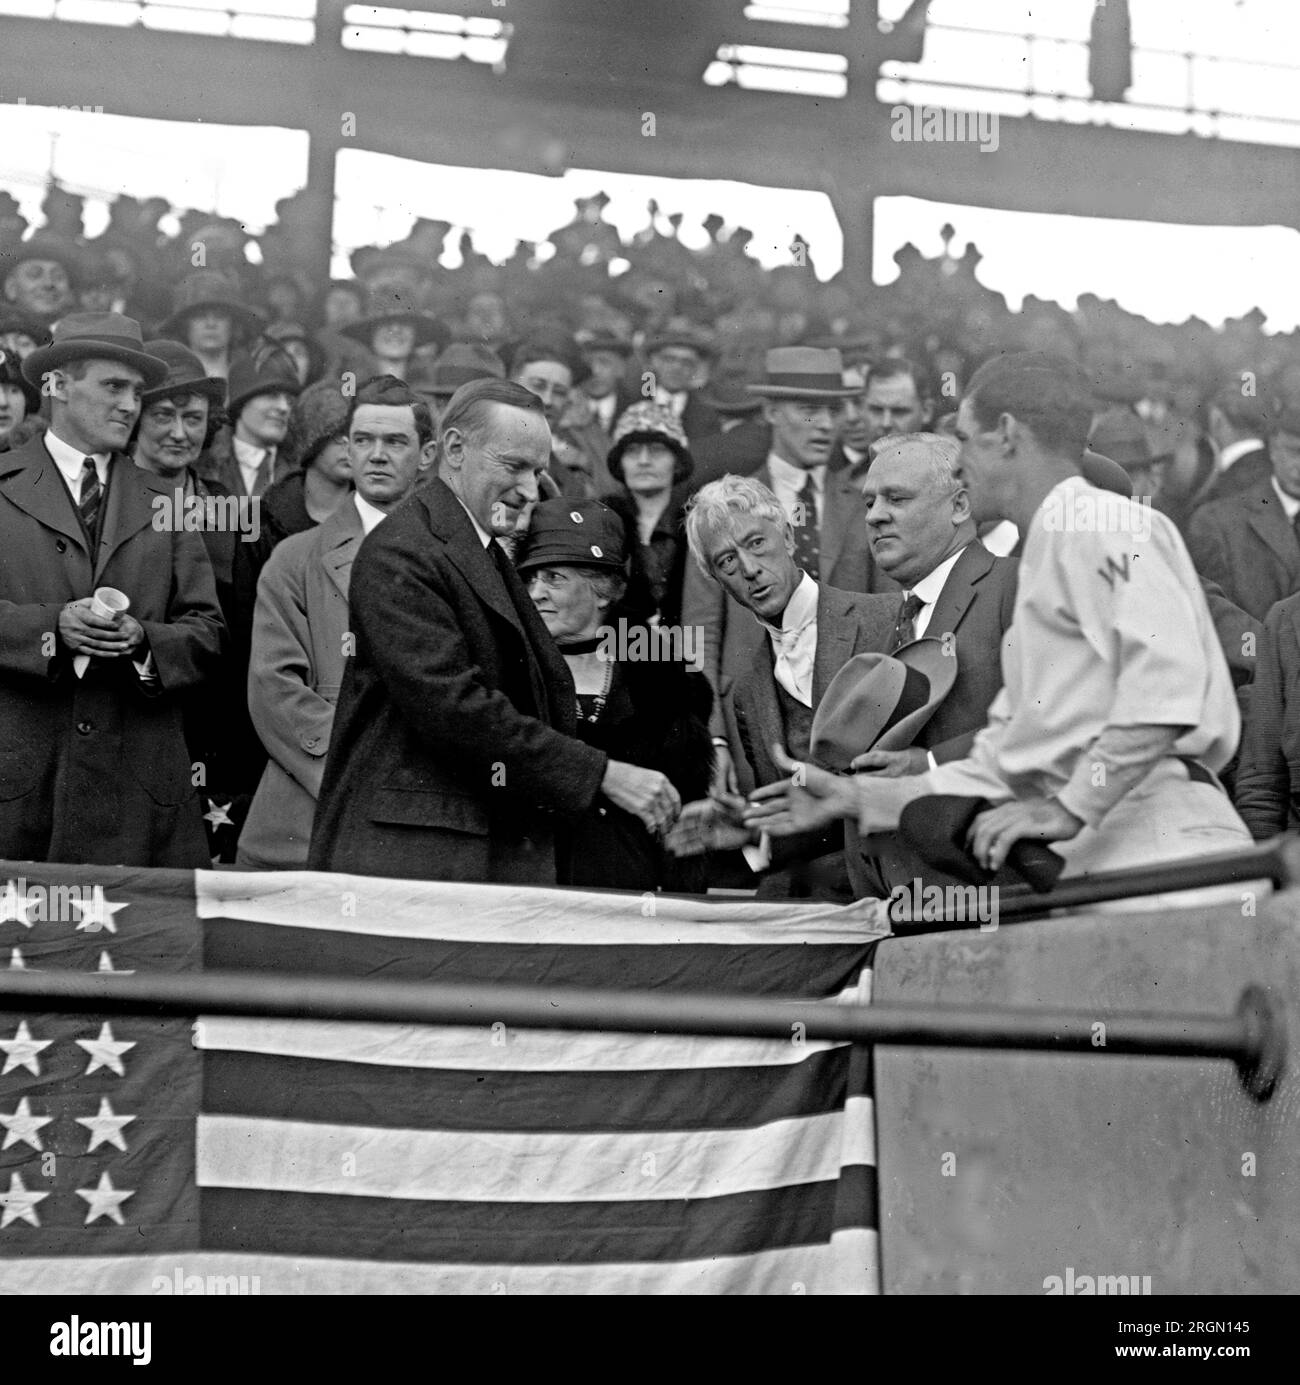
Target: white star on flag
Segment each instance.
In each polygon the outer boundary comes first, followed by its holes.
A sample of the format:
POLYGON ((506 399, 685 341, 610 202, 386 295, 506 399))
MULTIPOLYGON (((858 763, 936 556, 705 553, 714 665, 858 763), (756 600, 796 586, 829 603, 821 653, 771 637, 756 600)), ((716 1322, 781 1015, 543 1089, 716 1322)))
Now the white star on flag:
POLYGON ((77 1189, 76 1193, 90 1205, 84 1225, 88 1225, 101 1216, 106 1216, 120 1226, 125 1224, 120 1207, 125 1200, 135 1195, 134 1190, 115 1190, 107 1172, 103 1172, 95 1189, 77 1189))
POLYGON ((35 907, 34 901, 29 900, 25 893, 19 893, 15 879, 9 879, 0 895, 0 923, 15 921, 30 929, 34 925, 27 916, 29 911, 35 907))
POLYGON ((98 1036, 95 1040, 76 1039, 76 1044, 82 1047, 92 1058, 83 1075, 90 1075, 102 1067, 109 1068, 119 1076, 124 1076, 124 1067, 121 1061, 121 1055, 136 1045, 135 1041, 114 1041, 110 1023, 105 1021, 98 1036))
POLYGON ((99 973, 127 976, 135 974, 134 970, 118 969, 113 966, 108 951, 101 951, 97 969, 99 973))
POLYGON ((7 1149, 12 1145, 21 1141, 29 1145, 38 1152, 43 1152, 43 1145, 37 1132, 45 1125, 52 1122, 53 1117, 32 1116, 28 1098, 24 1097, 19 1101, 16 1111, 10 1116, 0 1115, 0 1123, 6 1127, 6 1137, 0 1149, 7 1149))
POLYGON ((0 1206, 4 1209, 0 1219, 0 1231, 16 1220, 23 1220, 35 1227, 40 1228, 40 1222, 34 1210, 35 1205, 50 1195, 48 1193, 27 1191, 19 1174, 12 1172, 9 1193, 0 1193, 0 1206))
POLYGON ((204 819, 214 828, 224 825, 234 825, 228 814, 228 810, 233 804, 233 800, 223 805, 217 804, 215 800, 208 799, 210 811, 204 814, 204 819))
POLYGON ((13 1040, 0 1040, 0 1048, 5 1050, 7 1057, 1 1076, 20 1066, 25 1068, 35 1076, 40 1076, 40 1066, 37 1055, 54 1041, 39 1041, 33 1040, 26 1021, 20 1021, 13 1040))
POLYGON ((76 931, 87 931, 94 932, 103 929, 115 934, 117 930, 112 915, 130 905, 107 903, 102 886, 97 885, 92 888, 92 897, 90 902, 74 899, 70 901, 72 907, 81 912, 81 920, 76 926, 76 931))
POLYGON ((90 1142, 86 1153, 92 1152, 101 1144, 110 1143, 123 1152, 127 1152, 127 1145, 121 1132, 125 1126, 136 1119, 135 1115, 116 1116, 107 1098, 101 1098, 98 1114, 94 1117, 76 1118, 76 1122, 86 1127, 91 1133, 90 1142))

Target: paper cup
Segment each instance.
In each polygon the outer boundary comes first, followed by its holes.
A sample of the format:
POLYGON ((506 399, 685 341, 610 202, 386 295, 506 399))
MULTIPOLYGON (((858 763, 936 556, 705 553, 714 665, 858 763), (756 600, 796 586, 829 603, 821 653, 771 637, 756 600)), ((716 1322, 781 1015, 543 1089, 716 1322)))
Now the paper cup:
MULTIPOLYGON (((100 617, 108 617, 128 611, 130 605, 130 599, 119 590, 109 587, 100 587, 93 593, 91 610, 100 617)), ((73 665, 75 674, 79 678, 83 677, 91 658, 83 654, 74 657, 73 665)))

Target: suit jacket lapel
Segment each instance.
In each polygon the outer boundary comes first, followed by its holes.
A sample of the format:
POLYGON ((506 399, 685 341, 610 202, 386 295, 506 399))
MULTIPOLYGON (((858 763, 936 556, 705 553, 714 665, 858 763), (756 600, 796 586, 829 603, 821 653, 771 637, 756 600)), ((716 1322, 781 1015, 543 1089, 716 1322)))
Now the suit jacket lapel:
POLYGON ((492 558, 485 549, 467 513, 453 492, 440 480, 431 481, 422 496, 436 534, 445 541, 447 558, 461 573, 479 600, 524 635, 525 631, 514 603, 492 558))
POLYGON ((321 563, 327 575, 344 598, 348 599, 350 570, 364 533, 360 515, 351 495, 347 495, 328 518, 321 536, 321 563))
POLYGON ((861 504, 854 501, 860 499, 860 489, 845 471, 832 471, 828 466, 822 498, 822 510, 819 534, 819 568, 823 578, 832 571, 842 552, 852 524, 864 522, 861 504))
MULTIPOLYGON (((550 692, 542 666, 551 638, 540 617, 526 625, 519 612, 529 600, 521 581, 517 577, 515 598, 506 588, 504 577, 480 540, 471 520, 455 494, 439 479, 434 479, 419 493, 429 515, 433 531, 445 541, 447 558, 459 571, 480 601, 514 628, 531 655, 528 661, 529 681, 540 716, 554 724, 550 692)), ((567 666, 556 648, 550 645, 559 668, 567 674, 567 666)))
POLYGON ((174 488, 139 468, 124 454, 115 454, 110 458, 108 493, 94 569, 96 583, 118 548, 141 529, 151 526, 155 516, 153 501, 156 496, 162 496, 169 507, 167 513, 172 514, 174 488))
POLYGON ((926 631, 928 637, 939 638, 956 630, 976 594, 976 586, 992 568, 994 558, 978 540, 973 540, 962 553, 950 572, 934 605, 926 631))
POLYGON ((768 782, 777 774, 771 758, 772 742, 787 743, 778 699, 774 671, 774 654, 770 639, 764 631, 763 646, 752 666, 752 677, 742 680, 737 692, 745 691, 738 699, 748 719, 750 741, 755 763, 753 767, 759 784, 768 782))
POLYGON ((839 594, 822 585, 819 591, 816 647, 814 661, 812 696, 814 709, 819 705, 829 683, 853 654, 854 627, 848 616, 848 602, 839 594))
POLYGON ((74 510, 70 492, 57 466, 39 439, 35 439, 6 459, 11 463, 22 462, 24 467, 5 485, 5 493, 16 505, 41 523, 73 541, 85 555, 89 565, 90 555, 85 534, 74 510))
POLYGON ((1297 564, 1297 542, 1296 533, 1284 512, 1281 502, 1269 485, 1256 493, 1249 521, 1251 527, 1255 532, 1283 562, 1289 572, 1295 571, 1297 564))

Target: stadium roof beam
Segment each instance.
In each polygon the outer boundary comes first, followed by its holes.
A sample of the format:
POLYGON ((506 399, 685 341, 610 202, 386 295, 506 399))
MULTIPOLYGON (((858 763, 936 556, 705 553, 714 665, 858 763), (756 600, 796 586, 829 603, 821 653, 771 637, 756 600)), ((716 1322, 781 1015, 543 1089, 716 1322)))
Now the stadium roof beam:
MULTIPOLYGON (((995 151, 969 141, 918 142, 893 139, 891 108, 876 101, 872 82, 853 78, 873 66, 878 50, 855 4, 847 31, 791 26, 782 40, 815 52, 836 32, 849 59, 849 96, 832 100, 703 84, 701 70, 722 42, 753 39, 765 26, 740 18, 743 0, 680 0, 693 31, 678 42, 655 37, 682 67, 668 74, 640 26, 606 38, 611 7, 602 0, 550 0, 504 9, 482 0, 447 0, 461 14, 509 19, 514 26, 503 74, 485 65, 343 49, 339 39, 345 0, 319 0, 316 44, 303 46, 11 17, 0 54, 0 101, 102 107, 108 113, 161 119, 306 128, 312 139, 310 181, 323 209, 331 204, 334 154, 339 147, 360 148, 427 162, 557 174, 572 166, 667 177, 732 179, 770 186, 823 189, 835 200, 846 234, 846 264, 869 273, 871 199, 881 195, 906 195, 1003 209, 1203 224, 1300 225, 1300 164, 1294 149, 1002 116, 995 151), (561 8, 591 23, 590 43, 578 42, 586 30, 546 25, 561 8), (68 61, 77 50, 95 52, 94 64, 68 61), (654 136, 642 134, 647 111, 656 114, 654 136), (355 135, 342 134, 347 113, 354 117, 355 135), (641 78, 620 80, 640 63, 641 78)), ((663 6, 627 7, 662 17, 663 6)))

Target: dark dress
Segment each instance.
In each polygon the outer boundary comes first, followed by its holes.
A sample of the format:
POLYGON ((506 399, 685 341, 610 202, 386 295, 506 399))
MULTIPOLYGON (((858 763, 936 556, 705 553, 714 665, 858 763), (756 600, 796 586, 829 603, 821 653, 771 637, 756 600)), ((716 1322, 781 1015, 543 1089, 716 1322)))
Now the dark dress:
POLYGON ((678 626, 681 620, 682 597, 688 551, 683 522, 683 512, 686 496, 681 487, 674 488, 668 504, 656 525, 648 544, 640 543, 636 504, 625 488, 604 496, 603 502, 622 519, 630 562, 627 592, 622 604, 629 618, 647 622, 655 615, 662 626, 678 626))
MULTIPOLYGON (((596 695, 579 696, 578 738, 612 758, 662 772, 670 779, 684 804, 707 796, 713 770, 713 749, 708 728, 713 694, 704 676, 677 662, 616 662, 607 700, 593 723, 596 695)), ((677 859, 644 826, 639 818, 598 795, 592 806, 557 842, 558 881, 566 885, 639 891, 704 892, 707 886, 704 857, 677 859)))
POLYGON ((305 505, 304 486, 304 471, 298 470, 285 477, 268 488, 262 498, 262 513, 264 529, 271 547, 290 535, 306 531, 316 526, 305 505))

